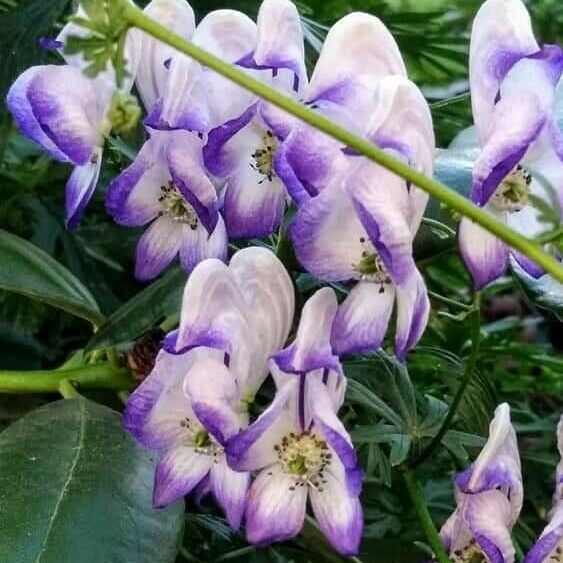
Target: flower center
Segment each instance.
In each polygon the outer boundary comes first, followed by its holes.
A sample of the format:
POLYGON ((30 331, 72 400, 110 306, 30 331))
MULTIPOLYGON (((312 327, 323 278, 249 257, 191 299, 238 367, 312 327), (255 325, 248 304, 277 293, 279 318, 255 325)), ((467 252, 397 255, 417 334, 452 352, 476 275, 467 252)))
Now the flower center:
POLYGON ((186 417, 180 421, 180 425, 185 431, 185 437, 187 442, 194 447, 195 451, 201 454, 211 455, 211 456, 215 457, 223 452, 222 448, 198 422, 194 421, 187 417, 186 417))
POLYGON ((532 177, 520 164, 513 171, 508 174, 495 191, 491 199, 492 205, 499 210, 513 212, 521 211, 528 204, 528 199, 532 177))
POLYGON ((276 175, 273 167, 273 163, 277 142, 271 130, 267 130, 262 139, 262 145, 251 155, 255 162, 250 164, 251 167, 265 177, 258 183, 263 183, 266 179, 271 182, 276 175))
POLYGON ((313 433, 306 431, 300 434, 291 433, 283 437, 281 442, 274 447, 281 465, 284 471, 295 478, 295 485, 289 488, 294 491, 295 486, 303 486, 307 483, 322 492, 322 485, 326 483, 323 472, 329 463, 332 456, 325 441, 320 439, 313 433))
POLYGON ((551 563, 559 563, 563 561, 563 538, 555 547, 550 553, 548 558, 545 559, 545 561, 549 561, 551 563))
POLYGON ((452 561, 455 563, 489 563, 489 559, 483 554, 476 542, 475 539, 471 539, 468 545, 460 549, 455 550, 452 556, 452 561))
POLYGON ((198 228, 198 216, 194 209, 186 200, 171 180, 168 184, 160 187, 162 194, 158 199, 161 203, 163 209, 160 213, 161 216, 166 216, 175 221, 188 224, 193 231, 198 228))
POLYGON ((384 286, 391 283, 391 279, 380 257, 373 247, 367 245, 365 237, 361 237, 359 242, 363 245, 363 250, 359 261, 353 264, 354 270, 359 273, 361 279, 375 282, 380 284, 379 292, 384 293, 384 286))

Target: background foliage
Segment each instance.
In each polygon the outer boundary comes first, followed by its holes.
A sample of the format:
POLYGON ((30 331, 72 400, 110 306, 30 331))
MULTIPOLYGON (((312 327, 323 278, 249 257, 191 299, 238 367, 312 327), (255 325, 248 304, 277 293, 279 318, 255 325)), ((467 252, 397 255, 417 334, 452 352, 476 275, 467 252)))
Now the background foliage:
MULTIPOLYGON (((142 143, 142 131, 111 141, 97 197, 74 234, 65 231, 63 217, 63 187, 70 170, 50 159, 16 133, 3 104, 0 110, 0 275, 0 369, 46 369, 62 365, 74 351, 113 345, 127 351, 134 339, 161 322, 173 323, 185 277, 177 268, 147 287, 132 278, 133 252, 138 232, 115 226, 103 209, 103 195, 109 180, 130 161, 131 150, 142 143), (94 337, 88 319, 102 325, 94 337), (22 252, 27 252, 25 264, 18 263, 22 252)), ((425 227, 417 238, 417 258, 433 296, 434 313, 424 339, 409 361, 409 375, 384 354, 347 363, 346 370, 351 380, 343 417, 350 428, 366 469, 365 493, 366 531, 361 561, 407 562, 424 559, 421 536, 395 467, 419 451, 421 443, 437 431, 459 379, 468 353, 469 323, 465 310, 442 299, 441 295, 468 304, 470 281, 455 252, 453 236, 425 227)), ((478 360, 478 374, 462 402, 455 428, 446 435, 443 448, 421 470, 425 496, 436 522, 441 523, 453 507, 451 477, 454 470, 464 466, 482 444, 493 407, 501 400, 510 401, 520 440, 527 496, 523 516, 515 531, 516 541, 525 552, 542 526, 549 506, 555 462, 554 431, 556 417, 563 409, 563 333, 557 316, 535 308, 508 276, 487 289, 484 299, 481 353, 478 360)), ((313 63, 329 25, 348 12, 360 9, 380 16, 396 37, 412 78, 419 84, 431 104, 439 145, 444 148, 471 121, 467 77, 468 30, 479 1, 463 0, 300 0, 310 59, 313 63)), ((196 512, 187 507, 184 537, 177 561, 228 561, 273 562, 340 561, 310 524, 295 542, 261 550, 248 547, 242 537, 231 533, 211 504, 202 504, 196 512)), ((30 65, 56 59, 37 45, 38 37, 55 35, 73 6, 71 0, 0 0, 0 94, 3 98, 14 77, 30 65)), ((48 445, 61 433, 90 428, 92 416, 104 421, 86 437, 101 451, 109 432, 114 434, 110 447, 120 461, 119 455, 142 456, 142 452, 129 452, 111 412, 103 407, 84 407, 89 413, 75 414, 80 402, 66 407, 52 421, 54 395, 0 396, 0 427, 6 426, 43 404, 50 405, 30 415, 42 431, 36 435, 54 461, 65 455, 48 445)), ((545 42, 563 42, 563 4, 558 0, 535 0, 529 4, 538 37, 545 42)), ((461 191, 467 187, 468 155, 463 152, 437 159, 437 175, 461 191)), ((15 465, 1 456, 6 443, 18 439, 18 424, 0 436, 0 491, 19 486, 9 479, 15 465)), ((31 488, 19 503, 38 512, 48 505, 50 491, 31 488)), ((227 7, 224 0, 198 0, 191 2, 199 18, 214 8, 227 7)), ((255 0, 232 0, 228 6, 255 16, 258 4, 255 0)), ((304 297, 314 289, 317 281, 302 273, 297 282, 304 297)), ((96 393, 93 398, 118 410, 121 404, 113 393, 96 393)), ((428 214, 450 224, 453 219, 433 201, 428 214)), ((46 551, 41 561, 57 561, 56 544, 46 551)), ((143 561, 125 550, 119 561, 143 561)), ((10 521, 15 530, 27 515, 25 511, 10 521)), ((6 499, 0 499, 0 527, 5 516, 6 499)), ((44 479, 22 466, 29 479, 44 479)), ((150 528, 163 525, 162 521, 142 523, 150 528)), ((32 559, 10 559, 22 563, 32 559)), ((111 488, 111 476, 104 481, 111 488)))

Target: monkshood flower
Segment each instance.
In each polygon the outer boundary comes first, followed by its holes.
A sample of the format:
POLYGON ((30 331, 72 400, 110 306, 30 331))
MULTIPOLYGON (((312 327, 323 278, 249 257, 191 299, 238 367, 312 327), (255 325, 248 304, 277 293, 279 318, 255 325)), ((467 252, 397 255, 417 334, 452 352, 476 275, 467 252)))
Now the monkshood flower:
MULTIPOLYGON (((224 184, 223 211, 229 236, 233 238, 250 238, 270 235, 280 226, 287 198, 285 186, 274 170, 274 157, 279 139, 274 126, 268 119, 269 112, 275 115, 276 111, 268 105, 253 98, 246 97, 246 106, 230 118, 211 130, 204 150, 205 166, 219 182, 224 184)), ((298 11, 290 0, 264 0, 260 7, 258 15, 256 44, 236 62, 268 83, 284 91, 299 93, 307 80, 304 59, 304 41, 298 11)), ((242 99, 240 93, 235 91, 234 96, 242 99)))
MULTIPOLYGON (((382 344, 394 305, 397 310, 396 353, 401 360, 416 343, 425 329, 429 312, 429 303, 423 278, 416 267, 412 253, 412 241, 420 223, 428 198, 421 190, 385 169, 358 156, 348 156, 348 169, 345 175, 337 178, 318 195, 301 205, 289 231, 299 261, 311 274, 328 281, 357 281, 339 308, 332 332, 333 346, 338 353, 363 353, 374 350, 382 344)), ((432 175, 434 140, 431 117, 427 104, 417 87, 406 78, 396 76, 382 79, 379 83, 376 107, 368 124, 367 135, 373 142, 428 175, 432 175)))
POLYGON ((545 528, 537 542, 531 549, 524 559, 524 563, 557 563, 563 561, 563 418, 562 416, 557 427, 558 447, 561 458, 556 471, 556 483, 553 501, 554 505, 550 515, 550 519, 548 524, 545 528))
MULTIPOLYGON (((376 91, 381 79, 387 76, 406 76, 406 70, 395 40, 381 21, 374 16, 358 12, 343 17, 329 30, 309 84, 302 95, 303 103, 318 112, 352 131, 362 134, 373 112, 376 91)), ((342 151, 343 146, 340 142, 280 111, 274 117, 269 117, 277 138, 282 139, 275 153, 274 170, 284 183, 292 199, 300 204, 315 196, 328 186, 335 177, 347 168, 347 161, 342 151)))
MULTIPOLYGON (((178 254, 183 268, 189 272, 203 259, 212 257, 224 260, 227 255, 228 239, 223 219, 219 212, 220 204, 216 189, 203 166, 202 148, 209 117, 206 113, 201 83, 202 67, 183 58, 172 60, 166 78, 169 82, 161 87, 161 94, 146 122, 150 135, 133 163, 110 184, 105 207, 116 222, 125 226, 141 226, 151 224, 137 244, 135 276, 141 280, 149 280, 160 274, 178 254)), ((200 23, 194 34, 201 46, 228 60, 234 60, 253 40, 253 24, 248 18, 237 12, 225 10, 211 13, 200 23), (220 40, 226 29, 233 33, 232 38, 220 40)))
MULTIPOLYGON (((470 78, 473 115, 482 150, 474 165, 471 199, 499 219, 529 237, 534 237, 547 229, 540 219, 540 212, 532 205, 534 196, 550 205, 555 201, 563 202, 563 137, 555 125, 553 112, 554 92, 563 71, 563 50, 557 45, 538 46, 534 37, 528 12, 521 0, 487 0, 480 9, 473 24, 470 54, 470 78)), ((459 237, 462 256, 473 277, 476 289, 481 288, 504 273, 509 261, 509 246, 468 219, 462 219, 460 226, 459 237)), ((529 274, 539 278, 544 272, 531 261, 517 252, 513 255, 529 274)))
POLYGON ((335 549, 345 555, 357 554, 362 531, 363 519, 359 498, 362 476, 350 438, 336 414, 344 399, 345 381, 338 358, 333 354, 330 342, 331 327, 337 307, 334 291, 323 287, 305 305, 295 341, 272 358, 269 365, 278 390, 273 402, 256 421, 227 442, 228 463, 236 470, 259 472, 249 491, 245 516, 247 539, 258 546, 285 540, 297 535, 302 528, 308 498, 321 529, 335 549))
POLYGON ((452 560, 457 563, 467 562, 514 563, 515 553, 511 538, 511 530, 519 515, 523 500, 523 489, 520 462, 515 432, 511 424, 509 406, 505 402, 497 407, 493 421, 491 422, 488 441, 475 461, 468 469, 457 475, 455 479, 457 508, 444 525, 440 533, 443 542, 452 560))
POLYGON ((190 277, 184 293, 180 328, 168 338, 169 352, 164 349, 159 353, 153 372, 130 397, 124 415, 124 425, 141 444, 161 453, 155 476, 154 503, 157 507, 165 506, 193 491, 199 495, 212 492, 234 529, 239 527, 244 510, 249 482, 249 473, 233 471, 226 463, 224 448, 226 441, 248 425, 247 404, 267 374, 267 358, 281 347, 287 338, 293 317, 294 297, 290 278, 278 259, 267 249, 251 248, 237 252, 228 267, 218 260, 210 259, 199 264, 190 277))

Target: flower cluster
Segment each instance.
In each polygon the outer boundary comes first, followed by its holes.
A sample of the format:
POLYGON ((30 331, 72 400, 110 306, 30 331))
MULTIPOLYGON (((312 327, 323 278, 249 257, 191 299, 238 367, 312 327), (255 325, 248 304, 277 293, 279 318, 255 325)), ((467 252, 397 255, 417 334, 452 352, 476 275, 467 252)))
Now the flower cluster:
POLYGON ((302 527, 308 497, 320 526, 336 549, 345 554, 357 553, 362 527, 362 513, 359 499, 362 477, 351 440, 336 414, 344 399, 346 382, 338 356, 334 354, 330 341, 337 305, 335 293, 327 287, 316 292, 305 305, 295 338, 289 347, 283 348, 293 323, 294 297, 291 280, 280 261, 268 249, 248 248, 235 253, 228 266, 215 259, 208 259, 196 266, 186 285, 179 329, 167 335, 152 372, 128 400, 123 423, 139 442, 162 453, 155 477, 154 506, 166 506, 194 490, 198 496, 211 492, 225 513, 230 525, 237 530, 244 516, 248 540, 259 545, 294 537, 302 527), (273 374, 277 391, 273 402, 257 419, 251 422, 248 408, 269 372, 273 374), (252 485, 251 474, 258 471, 252 485))

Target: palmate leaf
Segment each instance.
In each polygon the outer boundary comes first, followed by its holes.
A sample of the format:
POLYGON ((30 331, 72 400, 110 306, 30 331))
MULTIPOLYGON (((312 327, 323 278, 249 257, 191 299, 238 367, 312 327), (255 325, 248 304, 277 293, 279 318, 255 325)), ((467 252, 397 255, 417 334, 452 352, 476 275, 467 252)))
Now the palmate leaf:
MULTIPOLYGON (((0 68, 0 99, 4 100, 9 87, 18 75, 30 66, 40 64, 47 60, 49 53, 37 44, 40 38, 51 34, 54 23, 62 17, 71 0, 23 0, 15 1, 3 0, 4 11, 0 10, 0 57, 2 61, 0 68), (6 10, 12 3, 14 7, 6 10)), ((3 103, 0 107, 0 123, 3 123, 6 116, 6 107, 3 103)))

